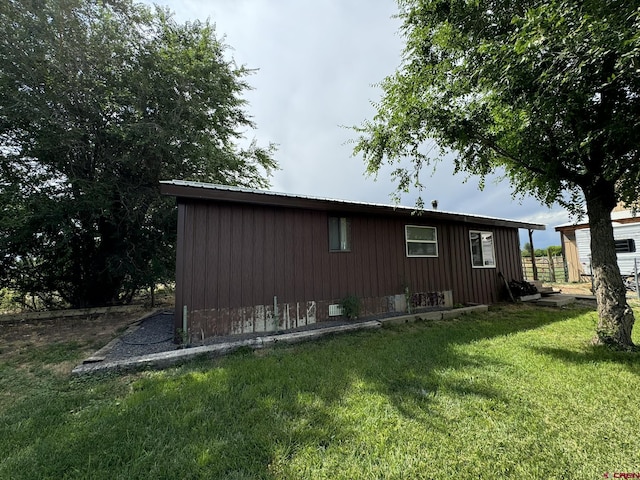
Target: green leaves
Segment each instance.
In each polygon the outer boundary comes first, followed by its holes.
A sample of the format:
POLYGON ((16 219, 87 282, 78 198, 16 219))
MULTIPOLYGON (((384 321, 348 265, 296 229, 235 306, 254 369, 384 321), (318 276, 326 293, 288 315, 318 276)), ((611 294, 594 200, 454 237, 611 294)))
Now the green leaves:
POLYGON ((566 191, 581 188, 596 175, 604 175, 619 187, 619 195, 637 199, 640 190, 625 180, 631 171, 638 172, 638 112, 640 108, 640 77, 629 73, 639 68, 638 7, 628 2, 579 2, 572 0, 534 1, 500 4, 486 1, 466 2, 433 0, 399 2, 406 44, 404 61, 397 74, 382 82, 384 94, 374 121, 355 129, 359 134, 354 153, 362 153, 370 172, 376 172, 383 163, 394 163, 409 156, 418 169, 440 158, 441 151, 432 148, 431 139, 442 149, 457 152, 456 168, 481 175, 504 168, 516 192, 532 194, 548 204, 566 199, 566 191))
POLYGON ((241 95, 249 87, 245 79, 250 72, 225 58, 225 49, 209 23, 177 24, 166 10, 153 10, 130 1, 52 0, 37 2, 22 0, 0 5, 0 195, 6 201, 0 212, 0 257, 5 262, 0 277, 15 289, 34 296, 53 291, 73 306, 127 301, 139 288, 172 278, 175 231, 175 208, 170 200, 159 198, 158 180, 176 178, 258 187, 266 187, 269 174, 275 167, 272 145, 261 147, 243 139, 243 132, 254 128, 241 95))
POLYGON ((574 214, 582 214, 585 202, 592 227, 592 256, 596 289, 599 301, 616 298, 600 308, 601 320, 620 328, 620 345, 626 348, 632 343, 630 335, 633 318, 620 315, 615 308, 625 305, 624 292, 616 262, 609 214, 619 200, 637 207, 640 196, 640 29, 640 9, 635 2, 614 2, 563 0, 510 2, 439 0, 400 0, 402 31, 407 41, 404 60, 398 73, 382 82, 384 93, 374 120, 355 130, 360 134, 353 152, 362 154, 371 174, 376 172, 386 163, 393 164, 408 160, 413 167, 412 175, 404 165, 393 172, 401 192, 411 183, 420 187, 420 170, 437 162, 443 151, 455 152, 455 169, 483 178, 490 173, 502 171, 513 187, 514 195, 531 195, 549 206, 557 202, 574 214), (593 234, 593 224, 607 225, 593 234), (600 280, 600 271, 614 272, 600 280))

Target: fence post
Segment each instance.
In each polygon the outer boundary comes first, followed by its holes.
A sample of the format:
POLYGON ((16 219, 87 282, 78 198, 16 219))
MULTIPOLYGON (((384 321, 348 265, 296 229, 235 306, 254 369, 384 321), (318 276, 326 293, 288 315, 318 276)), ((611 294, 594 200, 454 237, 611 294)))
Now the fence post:
POLYGON ((535 254, 535 250, 533 242, 533 229, 529 229, 528 231, 529 237, 529 243, 531 247, 532 270, 533 274, 533 279, 538 282, 538 273, 536 263, 535 254))
POLYGON ((640 290, 639 286, 638 273, 637 258, 634 258, 634 277, 636 289, 636 293, 639 300, 640 298, 640 290))
POLYGON ((556 282, 555 269, 555 263, 550 250, 548 248, 547 250, 547 255, 549 266, 549 281, 554 283, 556 282))

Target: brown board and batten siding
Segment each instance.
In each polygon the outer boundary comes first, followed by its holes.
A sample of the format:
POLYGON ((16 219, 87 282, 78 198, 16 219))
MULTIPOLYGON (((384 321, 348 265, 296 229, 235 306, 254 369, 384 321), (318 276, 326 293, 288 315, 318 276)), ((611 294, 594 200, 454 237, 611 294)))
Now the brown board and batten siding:
POLYGON ((363 314, 374 314, 396 309, 392 298, 404 297, 405 292, 427 295, 434 292, 449 292, 453 304, 493 303, 499 300, 504 286, 497 273, 502 272, 507 279, 522 279, 518 228, 545 228, 540 225, 474 216, 429 211, 421 215, 411 215, 412 209, 310 198, 187 182, 172 181, 162 183, 162 193, 176 196, 178 201, 178 237, 176 267, 176 329, 182 328, 183 310, 187 311, 189 335, 195 337, 268 330, 270 321, 275 329, 328 319, 328 306, 349 295, 354 295, 363 301, 363 314), (405 225, 436 227, 438 256, 420 258, 406 257, 405 225), (472 268, 469 231, 492 232, 496 263, 495 268, 472 268), (329 217, 347 217, 350 223, 350 248, 346 251, 331 252, 329 245, 329 217), (291 320, 283 324, 282 316, 291 320))

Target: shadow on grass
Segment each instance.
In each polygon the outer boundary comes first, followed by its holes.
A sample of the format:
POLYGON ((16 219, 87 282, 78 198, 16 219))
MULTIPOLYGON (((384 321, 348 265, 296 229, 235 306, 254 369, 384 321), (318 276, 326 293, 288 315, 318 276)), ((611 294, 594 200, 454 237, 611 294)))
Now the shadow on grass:
POLYGON ((585 345, 584 349, 579 351, 568 349, 552 347, 532 347, 532 350, 540 354, 547 355, 559 360, 575 364, 589 364, 611 362, 625 366, 631 372, 640 376, 640 351, 624 352, 614 350, 606 346, 598 345, 585 345))
MULTIPOLYGON (((168 371, 142 373, 127 392, 120 389, 116 378, 76 380, 59 387, 61 391, 28 400, 2 417, 0 436, 10 443, 1 444, 7 456, 0 466, 0 476, 10 474, 11 478, 63 478, 71 472, 75 478, 248 478, 313 477, 313 472, 305 469, 321 467, 348 475, 345 465, 331 465, 331 457, 323 454, 346 446, 357 455, 372 455, 370 441, 380 434, 379 425, 386 423, 389 405, 427 432, 447 433, 447 413, 437 406, 435 400, 442 392, 483 402, 503 403, 508 401, 482 372, 503 367, 496 359, 461 352, 460 346, 535 329, 582 314, 582 310, 547 310, 524 307, 499 307, 487 313, 453 321, 395 327, 376 332, 362 332, 291 347, 280 347, 264 352, 242 352, 214 362, 201 360, 168 371), (294 464, 302 457, 310 460, 307 466, 294 464), (478 376, 459 375, 470 370, 478 372, 478 376), (18 421, 20 431, 8 424, 18 421)), ((385 437, 378 440, 384 448, 385 437)))

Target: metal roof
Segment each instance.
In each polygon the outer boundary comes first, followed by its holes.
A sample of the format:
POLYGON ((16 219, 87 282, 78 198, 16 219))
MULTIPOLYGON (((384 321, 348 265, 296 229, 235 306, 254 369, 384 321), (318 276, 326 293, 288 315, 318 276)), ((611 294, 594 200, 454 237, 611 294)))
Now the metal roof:
POLYGON ((468 223, 538 230, 546 230, 545 225, 493 217, 442 211, 438 210, 423 210, 417 211, 415 207, 362 202, 357 202, 326 198, 276 192, 233 186, 178 180, 160 181, 162 194, 182 198, 210 200, 248 204, 301 208, 339 212, 367 213, 412 216, 418 215, 422 218, 438 219, 444 221, 456 221, 468 223))
MULTIPOLYGON (((612 224, 616 225, 618 224, 633 223, 640 222, 640 216, 631 210, 619 210, 617 211, 612 211, 610 217, 611 215, 612 224)), ((576 229, 589 228, 588 216, 585 214, 583 219, 578 221, 565 223, 555 226, 555 231, 571 230, 576 229)))

